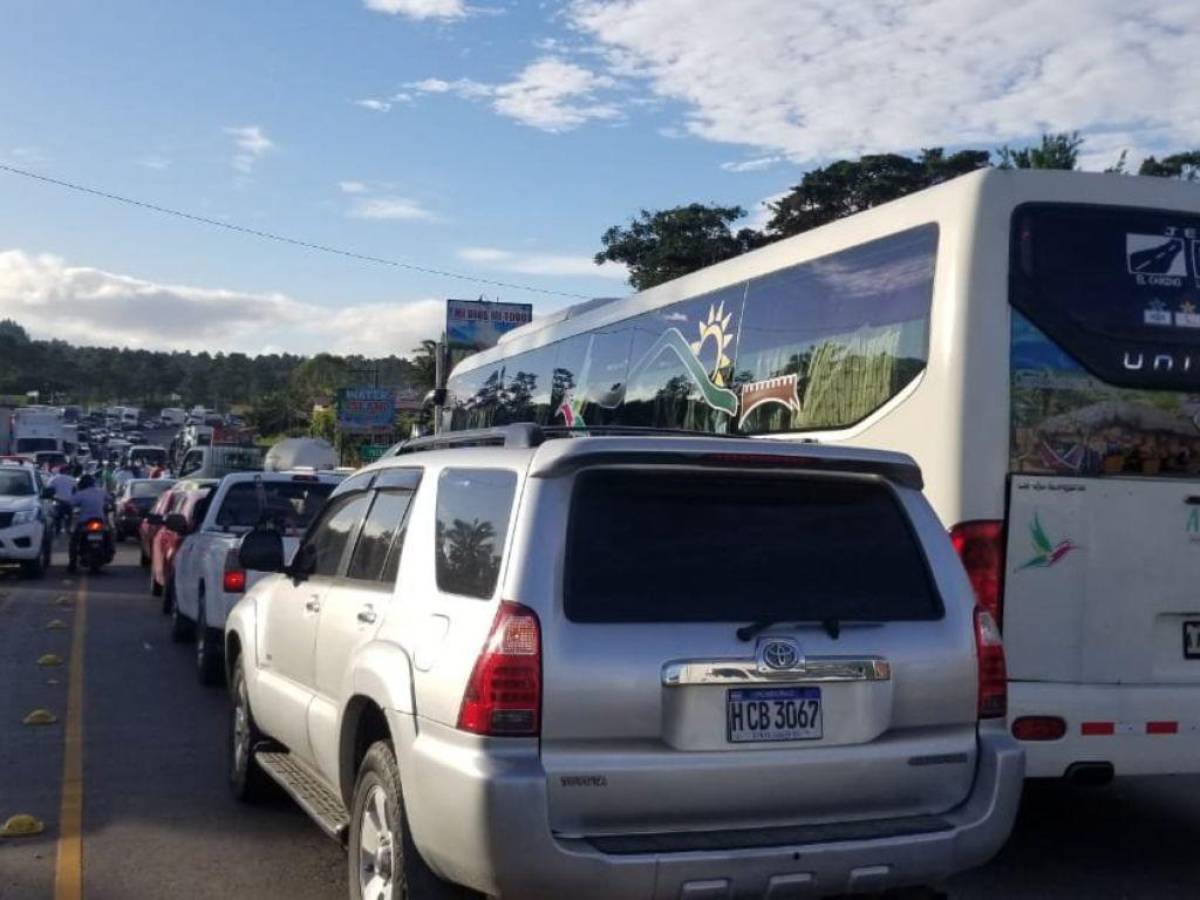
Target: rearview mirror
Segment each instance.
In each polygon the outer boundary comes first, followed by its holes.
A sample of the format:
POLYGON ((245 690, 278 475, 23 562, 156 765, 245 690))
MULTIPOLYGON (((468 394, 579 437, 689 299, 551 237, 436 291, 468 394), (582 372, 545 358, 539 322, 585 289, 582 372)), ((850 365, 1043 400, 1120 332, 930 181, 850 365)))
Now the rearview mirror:
POLYGON ((283 572, 285 568, 283 543, 281 535, 275 530, 251 530, 242 540, 238 553, 239 562, 243 569, 266 572, 283 572))
POLYGON ((182 536, 188 534, 190 530, 186 519, 183 515, 176 513, 172 513, 167 516, 164 521, 165 527, 171 531, 182 536))

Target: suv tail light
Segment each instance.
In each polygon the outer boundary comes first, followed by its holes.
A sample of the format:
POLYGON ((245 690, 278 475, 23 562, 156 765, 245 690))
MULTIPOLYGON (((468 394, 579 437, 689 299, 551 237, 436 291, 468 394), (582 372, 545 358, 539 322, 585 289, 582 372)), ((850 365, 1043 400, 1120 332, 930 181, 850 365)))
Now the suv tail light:
POLYGON ((976 608, 974 612, 978 670, 978 696, 977 713, 979 719, 1002 718, 1007 715, 1007 677, 1005 657, 1000 631, 992 615, 984 609, 976 608))
POLYGON ((138 511, 136 504, 131 499, 123 504, 123 511, 125 515, 132 516, 137 515, 138 511))
POLYGON ((469 679, 460 710, 457 727, 462 731, 491 736, 537 736, 540 732, 541 683, 541 642, 539 621, 535 613, 525 606, 505 600, 500 606, 487 639, 469 679))
POLYGON ((1003 574, 1005 561, 1004 524, 1003 520, 977 520, 960 523, 950 529, 950 539, 963 564, 972 585, 978 605, 989 613, 998 628, 1002 623, 1003 574))

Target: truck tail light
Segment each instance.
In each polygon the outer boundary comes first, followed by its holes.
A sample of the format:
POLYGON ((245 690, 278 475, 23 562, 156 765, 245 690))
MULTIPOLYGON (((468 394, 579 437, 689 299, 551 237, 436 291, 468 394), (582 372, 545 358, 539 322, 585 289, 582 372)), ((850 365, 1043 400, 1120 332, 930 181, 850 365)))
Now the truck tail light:
POLYGON ((231 549, 226 556, 222 579, 222 587, 225 593, 240 593, 246 590, 246 572, 242 569, 236 552, 231 549))
POLYGON ((539 619, 531 609, 516 603, 505 601, 500 606, 488 637, 471 673, 461 705, 457 726, 460 730, 488 736, 537 736, 540 732, 541 690, 541 640, 539 619))
POLYGON ((977 714, 979 719, 1002 718, 1007 715, 1007 680, 1006 663, 1000 631, 992 615, 986 609, 976 608, 974 613, 978 671, 978 693, 977 714))
POLYGON ((132 501, 126 501, 123 505, 123 511, 125 515, 132 516, 137 515, 138 511, 136 504, 132 501))
POLYGON ((1003 520, 976 520, 957 524, 950 529, 951 541, 961 560, 974 590, 977 604, 990 615, 998 628, 1002 623, 1003 576, 1005 560, 1005 530, 1003 520))

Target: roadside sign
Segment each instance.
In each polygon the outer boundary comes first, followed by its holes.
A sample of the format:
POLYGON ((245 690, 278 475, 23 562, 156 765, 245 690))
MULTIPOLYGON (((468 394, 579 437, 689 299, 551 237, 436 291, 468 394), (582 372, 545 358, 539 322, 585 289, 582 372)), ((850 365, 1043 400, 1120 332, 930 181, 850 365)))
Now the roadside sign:
POLYGON ((389 430, 393 427, 395 415, 395 401, 393 389, 361 387, 340 389, 338 393, 337 414, 338 426, 344 431, 372 431, 389 430))
POLYGON ((361 461, 365 464, 376 461, 381 458, 384 452, 388 449, 388 445, 380 444, 363 444, 358 448, 361 461))
POLYGON ((468 353, 477 352, 495 346, 503 334, 532 321, 532 304, 494 302, 490 301, 447 299, 446 335, 450 350, 468 353))

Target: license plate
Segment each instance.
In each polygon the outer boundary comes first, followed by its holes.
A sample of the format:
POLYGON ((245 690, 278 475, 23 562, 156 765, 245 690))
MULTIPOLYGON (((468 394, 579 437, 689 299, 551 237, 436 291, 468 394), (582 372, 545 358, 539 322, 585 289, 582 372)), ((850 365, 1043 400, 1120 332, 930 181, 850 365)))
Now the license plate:
POLYGON ((1183 654, 1185 659, 1200 659, 1200 620, 1189 620, 1183 622, 1183 654))
POLYGON ((89 542, 101 542, 103 539, 103 535, 97 534, 91 534, 86 537, 89 542))
POLYGON ((730 689, 727 694, 727 738, 730 743, 774 741, 816 740, 822 737, 823 730, 820 687, 798 687, 794 688, 774 688, 730 689))

